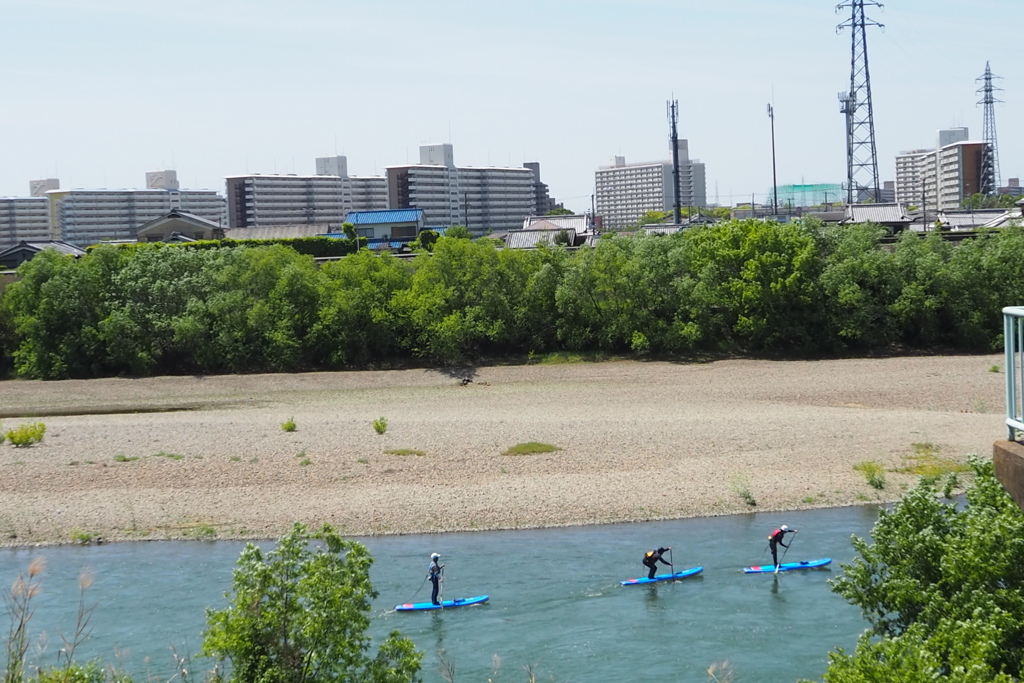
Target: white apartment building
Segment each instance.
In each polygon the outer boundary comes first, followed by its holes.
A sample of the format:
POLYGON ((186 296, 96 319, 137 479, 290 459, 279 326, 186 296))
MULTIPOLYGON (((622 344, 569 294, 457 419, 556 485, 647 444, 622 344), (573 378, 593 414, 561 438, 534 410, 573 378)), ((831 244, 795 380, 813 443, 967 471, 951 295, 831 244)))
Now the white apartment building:
POLYGON ((243 228, 311 224, 324 225, 326 233, 330 226, 340 226, 349 212, 388 209, 387 179, 380 176, 349 176, 346 156, 316 158, 316 175, 275 174, 269 175, 256 174, 226 177, 229 228, 243 228))
POLYGON ((0 250, 12 246, 22 241, 46 241, 60 238, 52 236, 49 212, 49 203, 46 197, 47 191, 59 188, 59 179, 30 180, 30 197, 0 197, 0 250))
POLYGON ((163 216, 175 209, 189 213, 222 225, 225 218, 225 202, 223 196, 212 190, 179 190, 176 171, 166 170, 146 173, 147 189, 102 190, 50 190, 46 192, 49 205, 50 231, 53 239, 59 239, 82 248, 104 241, 134 240, 139 226, 163 216))
POLYGON ((452 144, 445 143, 420 146, 420 164, 387 167, 389 209, 419 208, 423 210, 427 227, 443 227, 464 225, 478 235, 521 228, 524 218, 537 213, 538 195, 547 200, 546 186, 540 191, 539 164, 527 165, 522 168, 506 167, 455 167, 452 144))
POLYGON ((922 207, 929 211, 946 211, 960 208, 963 201, 980 190, 982 156, 985 144, 981 142, 970 142, 968 129, 964 127, 939 130, 937 138, 938 145, 936 149, 921 149, 904 152, 896 157, 896 202, 922 207))
MULTIPOLYGON (((623 229, 635 223, 649 211, 672 211, 675 200, 673 189, 673 161, 662 161, 628 164, 623 156, 615 156, 611 166, 602 167, 595 172, 595 195, 596 211, 605 229, 623 229)), ((681 207, 697 207, 706 206, 706 173, 704 164, 697 160, 689 159, 688 140, 679 140, 679 199, 681 207)))

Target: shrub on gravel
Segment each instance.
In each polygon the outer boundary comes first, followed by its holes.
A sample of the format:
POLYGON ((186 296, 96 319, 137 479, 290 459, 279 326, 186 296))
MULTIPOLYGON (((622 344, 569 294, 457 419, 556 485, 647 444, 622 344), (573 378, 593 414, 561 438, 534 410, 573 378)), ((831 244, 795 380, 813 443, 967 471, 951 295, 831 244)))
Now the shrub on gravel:
POLYGON ((41 442, 44 436, 46 428, 43 422, 37 423, 27 423, 6 432, 6 439, 10 441, 15 447, 26 447, 41 442))

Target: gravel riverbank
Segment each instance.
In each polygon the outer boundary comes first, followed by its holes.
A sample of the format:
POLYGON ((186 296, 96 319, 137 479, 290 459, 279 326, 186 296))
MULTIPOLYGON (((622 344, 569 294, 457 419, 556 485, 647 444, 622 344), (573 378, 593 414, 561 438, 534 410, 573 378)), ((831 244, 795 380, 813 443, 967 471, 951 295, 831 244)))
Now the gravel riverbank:
POLYGON ((0 444, 0 544, 8 546, 92 539, 258 538, 279 536, 293 521, 327 522, 352 535, 530 527, 647 520, 894 500, 915 476, 898 472, 924 451, 962 462, 970 452, 990 457, 992 443, 1003 436, 1004 374, 989 371, 1002 363, 1002 355, 799 361, 726 360, 704 364, 623 361, 478 368, 466 386, 453 374, 429 370, 0 383, 0 413, 4 429, 39 419, 47 425, 45 441, 27 449, 0 444), (876 491, 853 466, 874 460, 886 468, 886 488, 876 491), (533 441, 556 445, 560 451, 530 455, 502 455, 510 446, 533 441), (379 436, 370 424, 381 416, 388 420, 387 432, 379 436), (280 425, 291 417, 298 428, 289 434, 280 425))

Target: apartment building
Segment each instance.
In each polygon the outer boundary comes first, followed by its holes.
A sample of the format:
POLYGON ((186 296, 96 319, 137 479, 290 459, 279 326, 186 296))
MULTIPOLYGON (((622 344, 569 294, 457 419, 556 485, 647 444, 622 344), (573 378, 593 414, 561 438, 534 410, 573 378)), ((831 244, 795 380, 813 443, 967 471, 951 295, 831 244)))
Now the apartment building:
POLYGON ((523 168, 507 167, 459 167, 455 165, 452 144, 446 143, 420 146, 420 164, 386 167, 390 209, 418 208, 424 211, 426 226, 466 225, 474 234, 481 235, 518 229, 526 217, 537 213, 539 200, 547 199, 547 187, 539 179, 539 163, 526 164, 523 168))
POLYGON ((952 210, 959 209, 964 200, 981 190, 981 165, 986 143, 969 141, 969 130, 964 127, 939 130, 936 149, 920 149, 904 152, 896 156, 896 201, 910 205, 923 206, 929 211, 952 210))
POLYGON ((47 191, 60 188, 58 179, 30 180, 30 197, 0 197, 0 249, 10 247, 22 241, 46 241, 60 238, 52 236, 49 209, 49 202, 45 195, 47 191))
POLYGON ((137 228, 174 210, 186 212, 218 224, 223 224, 225 217, 225 204, 223 196, 212 190, 183 190, 179 188, 175 170, 146 172, 146 189, 100 190, 66 190, 54 189, 46 192, 48 203, 51 236, 81 248, 104 241, 135 240, 137 228))
POLYGON ((316 158, 316 175, 276 174, 258 174, 230 176, 226 178, 228 223, 231 228, 244 228, 312 224, 323 225, 326 233, 331 226, 338 227, 350 211, 386 210, 388 198, 386 178, 379 176, 349 176, 346 156, 316 158))
MULTIPOLYGON (((595 195, 596 211, 604 228, 613 230, 626 228, 635 223, 649 211, 672 211, 675 200, 673 189, 673 161, 661 161, 627 164, 624 156, 615 156, 611 165, 601 168, 595 172, 595 195)), ((706 173, 704 163, 689 158, 688 140, 678 140, 679 174, 678 184, 680 205, 684 207, 697 207, 706 206, 706 173)))

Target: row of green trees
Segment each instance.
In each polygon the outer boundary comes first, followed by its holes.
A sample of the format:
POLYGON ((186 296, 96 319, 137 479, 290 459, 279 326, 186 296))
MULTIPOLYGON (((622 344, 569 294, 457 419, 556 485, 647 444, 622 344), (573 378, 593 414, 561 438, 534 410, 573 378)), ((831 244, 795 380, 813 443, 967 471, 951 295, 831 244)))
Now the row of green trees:
POLYGON ((907 233, 893 248, 880 245, 884 229, 872 226, 828 227, 811 220, 785 225, 759 221, 730 221, 669 236, 606 235, 593 249, 500 250, 493 242, 442 237, 410 262, 364 250, 318 268, 312 258, 283 245, 200 249, 145 244, 129 250, 101 246, 77 261, 46 251, 22 266, 0 303, 0 359, 23 377, 51 379, 119 374, 208 373, 354 368, 409 362, 440 363, 559 351, 687 355, 729 353, 761 355, 811 355, 886 351, 898 348, 989 351, 1001 344, 1001 306, 1024 302, 1024 228, 1008 228, 953 245, 934 233, 924 238, 907 233))

